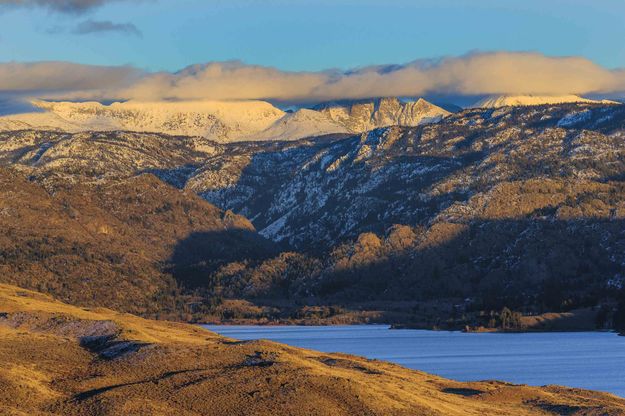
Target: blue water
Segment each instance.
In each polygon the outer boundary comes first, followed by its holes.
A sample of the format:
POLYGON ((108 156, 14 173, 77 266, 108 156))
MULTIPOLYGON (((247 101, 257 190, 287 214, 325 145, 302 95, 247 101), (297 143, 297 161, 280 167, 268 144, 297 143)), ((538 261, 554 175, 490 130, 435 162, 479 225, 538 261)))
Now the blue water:
POLYGON ((268 339, 294 346, 328 352, 341 352, 394 362, 407 367, 462 381, 496 379, 522 384, 536 385, 557 384, 609 392, 625 397, 625 338, 606 332, 532 333, 471 333, 413 330, 391 330, 385 325, 333 326, 209 326, 205 327, 228 337, 242 340, 268 339))

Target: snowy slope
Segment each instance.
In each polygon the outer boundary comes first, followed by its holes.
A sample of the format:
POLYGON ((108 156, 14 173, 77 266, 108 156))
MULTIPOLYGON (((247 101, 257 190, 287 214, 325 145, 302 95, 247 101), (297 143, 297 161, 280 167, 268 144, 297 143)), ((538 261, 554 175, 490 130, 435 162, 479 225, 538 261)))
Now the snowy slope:
POLYGON ((128 102, 105 105, 95 102, 74 103, 70 102, 51 102, 37 101, 33 103, 44 112, 6 116, 0 118, 0 128, 7 130, 2 126, 28 125, 35 129, 45 129, 52 127, 68 131, 100 131, 121 130, 164 133, 175 135, 202 136, 221 142, 233 141, 266 129, 286 113, 264 101, 236 101, 228 102, 206 101, 170 102, 128 102))
POLYGON ((340 133, 349 133, 349 130, 342 124, 331 119, 326 115, 317 111, 306 109, 301 109, 295 112, 287 114, 262 132, 249 136, 247 140, 295 140, 308 137, 340 133))
POLYGON ((78 124, 70 122, 51 112, 34 112, 30 113, 26 113, 0 117, 0 131, 12 131, 32 129, 43 130, 59 130, 69 132, 78 132, 82 130, 78 124))
POLYGON ((545 96, 533 95, 518 95, 514 96, 510 95, 503 95, 501 96, 490 96, 479 101, 472 106, 475 108, 495 108, 509 106, 531 106, 549 104, 575 103, 618 104, 617 102, 606 100, 594 100, 588 99, 575 95, 545 96))

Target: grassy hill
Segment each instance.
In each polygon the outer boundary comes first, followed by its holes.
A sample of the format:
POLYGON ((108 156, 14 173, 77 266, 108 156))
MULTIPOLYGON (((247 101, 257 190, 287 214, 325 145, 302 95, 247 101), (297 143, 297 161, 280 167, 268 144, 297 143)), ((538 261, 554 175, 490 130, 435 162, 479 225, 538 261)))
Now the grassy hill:
POLYGON ((148 320, 102 308, 79 308, 62 303, 42 294, 3 284, 0 290, 0 412, 6 415, 211 415, 287 414, 292 415, 562 415, 616 415, 625 413, 625 401, 613 395, 555 386, 533 387, 492 381, 461 383, 379 361, 341 354, 329 354, 295 348, 267 341, 241 342, 225 338, 192 325, 148 320))

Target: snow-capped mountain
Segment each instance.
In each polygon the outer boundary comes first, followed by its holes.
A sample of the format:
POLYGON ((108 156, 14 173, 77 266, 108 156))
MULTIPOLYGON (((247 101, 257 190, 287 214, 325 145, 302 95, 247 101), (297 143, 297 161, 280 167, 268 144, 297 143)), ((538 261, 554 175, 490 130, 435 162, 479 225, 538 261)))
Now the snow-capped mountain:
MULTIPOLYGON (((221 142, 233 141, 265 129, 285 115, 283 111, 264 101, 197 101, 175 102, 118 102, 107 105, 95 102, 78 103, 64 102, 48 102, 38 101, 33 103, 47 114, 52 114, 72 125, 79 131, 90 130, 98 131, 121 130, 163 133, 175 135, 202 136, 221 142)), ((30 115, 23 115, 21 120, 27 122, 35 119, 30 115)))
POLYGON ((0 117, 0 131, 8 131, 32 129, 41 130, 59 130, 74 133, 88 131, 113 131, 118 130, 204 137, 222 143, 238 141, 277 140, 295 140, 307 137, 333 134, 362 132, 375 128, 393 125, 412 126, 439 121, 450 113, 421 99, 415 102, 403 103, 393 97, 345 106, 325 105, 316 110, 303 108, 293 113, 287 113, 267 102, 261 101, 197 101, 175 102, 118 102, 107 105, 96 102, 56 102, 36 101, 32 103, 42 111, 0 117))
POLYGON ((381 127, 387 127, 392 125, 407 126, 415 126, 439 121, 452 113, 422 99, 412 102, 402 102, 395 98, 383 98, 376 100, 355 102, 346 104, 334 103, 321 104, 314 108, 333 120, 342 124, 352 132, 358 133, 381 127))
POLYGON ((594 100, 585 98, 575 95, 561 95, 557 96, 535 95, 502 95, 500 96, 493 96, 487 97, 475 103, 472 107, 477 108, 496 108, 508 106, 532 106, 550 104, 576 103, 607 104, 619 104, 618 102, 607 100, 594 100))

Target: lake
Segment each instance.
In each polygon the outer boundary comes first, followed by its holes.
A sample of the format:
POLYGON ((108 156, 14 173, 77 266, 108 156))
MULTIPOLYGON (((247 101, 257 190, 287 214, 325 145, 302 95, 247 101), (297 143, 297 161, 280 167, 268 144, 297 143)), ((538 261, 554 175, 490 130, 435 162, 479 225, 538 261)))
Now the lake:
POLYGON ((556 384, 609 392, 625 397, 625 338, 609 332, 505 333, 469 333, 419 330, 390 330, 387 325, 322 326, 222 326, 206 325, 205 327, 222 335, 240 340, 267 339, 299 347, 327 352, 341 352, 394 362, 407 367, 462 381, 472 381, 494 379, 523 384, 536 385, 556 384))

